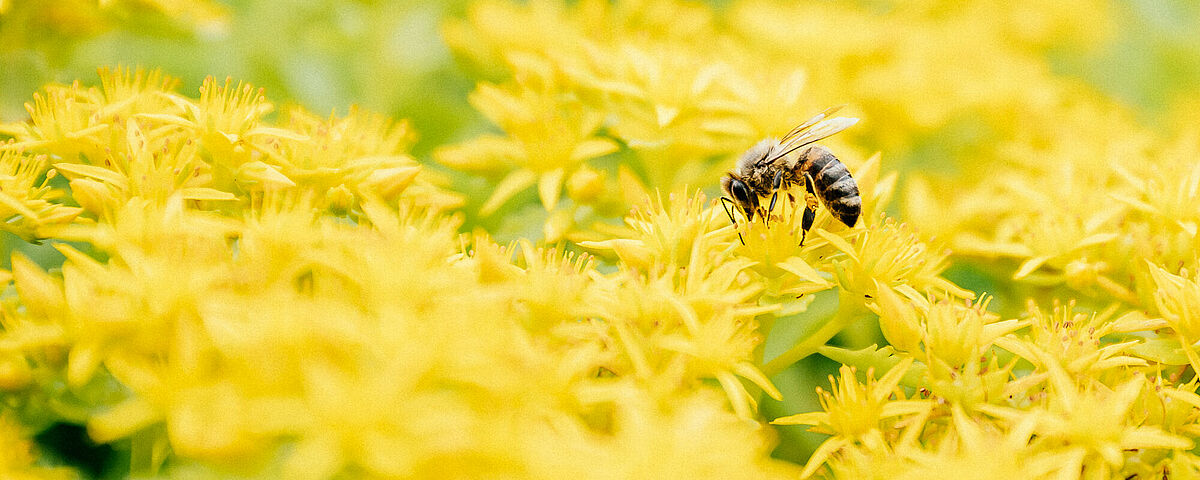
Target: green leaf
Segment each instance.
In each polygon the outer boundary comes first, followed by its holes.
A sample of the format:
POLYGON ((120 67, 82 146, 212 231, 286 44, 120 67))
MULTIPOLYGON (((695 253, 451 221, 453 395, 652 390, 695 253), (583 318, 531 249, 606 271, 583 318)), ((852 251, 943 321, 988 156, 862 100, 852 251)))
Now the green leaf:
POLYGON ((1185 365, 1189 363, 1186 354, 1178 340, 1175 338, 1153 338, 1146 339, 1141 343, 1128 348, 1129 352, 1141 358, 1163 364, 1172 365, 1185 365))

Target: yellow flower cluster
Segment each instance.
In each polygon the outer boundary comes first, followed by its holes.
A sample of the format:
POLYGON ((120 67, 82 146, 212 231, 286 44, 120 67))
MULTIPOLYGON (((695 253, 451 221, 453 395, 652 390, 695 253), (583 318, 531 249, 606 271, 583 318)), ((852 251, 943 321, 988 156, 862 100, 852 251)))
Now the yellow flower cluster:
MULTIPOLYGON (((477 0, 442 29, 446 42, 480 78, 468 100, 497 130, 432 150, 445 172, 421 163, 410 154, 417 135, 408 124, 356 108, 324 118, 294 106, 277 113, 263 91, 245 83, 207 78, 193 97, 159 71, 101 68, 98 86, 51 84, 33 96, 25 121, 0 125, 0 229, 30 241, 51 243, 64 261, 47 267, 16 253, 1 278, 0 377, 0 474, 15 478, 71 478, 75 473, 36 456, 29 435, 54 422, 84 424, 92 440, 130 451, 129 475, 141 478, 925 478, 960 473, 969 478, 1155 478, 1200 474, 1194 439, 1200 437, 1200 259, 1200 137, 1188 131, 1186 107, 1166 132, 1147 128, 1118 102, 1051 69, 1047 56, 1096 49, 1118 28, 1107 6, 1093 2, 891 1, 848 3, 736 0, 718 9, 682 0, 477 0), (861 124, 824 141, 852 171, 862 200, 862 216, 849 228, 820 208, 810 231, 803 231, 805 205, 815 202, 797 186, 755 222, 722 207, 710 194, 738 155, 763 137, 779 136, 816 111, 845 102, 861 124), (841 364, 807 407, 795 375, 814 353, 841 364), (823 436, 792 462, 772 457, 779 436, 792 439, 779 425, 806 425, 823 436), (972 275, 990 280, 995 293, 965 289, 972 275), (482 187, 474 192, 452 192, 451 179, 482 187)), ((22 5, 0 0, 1 31, 22 5)))
POLYGON ((346 117, 321 119, 298 109, 289 110, 282 125, 272 126, 263 119, 274 107, 252 85, 207 79, 200 89, 200 99, 190 99, 174 91, 177 81, 156 71, 100 69, 101 87, 86 87, 79 83, 49 86, 26 106, 31 120, 5 128, 15 139, 4 145, 7 171, 15 179, 12 208, 23 207, 20 235, 32 238, 54 236, 46 229, 69 223, 80 210, 40 205, 41 198, 56 195, 56 190, 35 181, 40 174, 63 175, 82 210, 99 221, 108 221, 133 198, 161 205, 176 195, 196 209, 233 214, 261 205, 265 195, 289 195, 295 198, 311 198, 314 209, 343 214, 358 209, 359 198, 369 198, 393 204, 406 192, 418 205, 436 209, 456 207, 462 200, 435 187, 439 177, 423 170, 407 152, 413 140, 407 126, 355 108, 346 117), (28 162, 13 151, 39 155, 28 162))
POLYGON ((493 169, 506 174, 496 188, 496 195, 483 208, 485 215, 499 206, 495 203, 537 183, 543 205, 552 212, 546 222, 547 241, 593 239, 610 233, 607 222, 641 201, 644 191, 683 192, 684 187, 710 186, 736 155, 762 137, 782 134, 796 125, 801 117, 830 106, 819 99, 804 95, 808 75, 793 62, 774 63, 721 27, 709 8, 681 1, 623 2, 584 1, 569 7, 558 2, 537 1, 522 5, 493 0, 472 3, 467 20, 449 22, 444 29, 447 42, 468 62, 502 85, 481 84, 471 99, 508 137, 484 137, 438 152, 437 161, 456 168, 493 169), (567 186, 568 201, 561 205, 549 203, 559 198, 564 176, 577 172, 567 186), (562 158, 554 169, 522 158, 555 157, 562 158), (536 141, 545 122, 554 122, 550 141, 536 141), (584 109, 586 115, 563 116, 571 110, 584 109), (524 154, 512 153, 511 144, 519 145, 524 154), (502 108, 497 93, 506 92, 502 108), (526 112, 520 122, 514 112, 526 112))
POLYGON ((762 339, 755 316, 771 309, 753 302, 760 289, 741 278, 750 260, 714 261, 727 255, 733 232, 699 195, 645 208, 641 232, 671 227, 682 233, 657 246, 671 251, 701 235, 681 258, 645 253, 646 264, 602 275, 589 255, 457 236, 458 220, 444 211, 459 201, 404 152, 413 136, 404 126, 358 110, 328 120, 294 110, 279 124, 264 118, 272 105, 253 87, 208 79, 195 99, 174 92, 172 81, 156 72, 101 70, 101 87, 50 86, 29 105, 30 120, 6 127, 14 136, 4 156, 15 177, 10 227, 33 239, 50 239, 66 261, 50 272, 17 254, 7 280, 15 286, 0 334, 0 386, 27 423, 80 422, 97 443, 128 443, 135 475, 257 476, 291 478, 436 478, 493 475, 527 478, 578 476, 788 478, 799 469, 769 456, 772 432, 754 418, 759 393, 781 397, 756 364, 762 339), (81 207, 63 206, 62 198, 75 198, 81 207))
POLYGON ((761 366, 769 378, 814 351, 863 370, 889 371, 878 382, 861 385, 849 369, 821 399, 825 413, 797 415, 781 422, 810 424, 833 436, 814 453, 806 472, 844 477, 906 478, 995 460, 981 445, 1002 444, 1006 469, 971 469, 991 478, 1103 478, 1194 471, 1191 432, 1196 432, 1195 385, 1187 368, 1200 366, 1196 351, 1197 259, 1197 136, 1149 130, 1118 102, 1052 70, 1046 55, 1087 51, 1105 43, 1118 25, 1106 3, 969 2, 795 3, 749 0, 734 2, 719 13, 682 2, 582 2, 568 7, 555 2, 476 1, 465 20, 447 25, 447 39, 460 55, 496 81, 522 86, 532 77, 555 79, 556 95, 604 114, 604 123, 588 130, 621 143, 607 193, 644 189, 679 193, 682 185, 710 185, 754 139, 785 131, 806 113, 847 100, 864 124, 835 138, 864 192, 864 227, 845 231, 819 218, 815 237, 800 250, 794 208, 787 204, 774 222, 735 226, 746 240, 743 248, 709 225, 722 223, 721 212, 695 205, 635 213, 624 232, 604 225, 580 228, 619 237, 580 245, 613 251, 622 265, 648 272, 697 269, 697 255, 728 268, 744 268, 739 284, 760 287, 750 303, 769 308, 756 316, 762 332, 798 317, 809 324, 796 342, 761 366), (939 276, 954 261, 1005 282, 1000 315, 987 311, 990 304, 939 276), (853 350, 824 345, 834 335, 873 312, 890 347, 853 350), (894 174, 878 181, 879 160, 857 161, 854 153, 882 150, 895 170, 909 171, 902 179, 903 217, 912 227, 879 216, 898 181, 894 174), (827 319, 810 318, 805 295, 832 288, 838 290, 838 311, 827 319), (922 241, 915 230, 941 238, 950 255, 922 241), (1033 299, 1024 313, 1014 307, 1033 299), (708 247, 715 234, 725 243, 708 247))

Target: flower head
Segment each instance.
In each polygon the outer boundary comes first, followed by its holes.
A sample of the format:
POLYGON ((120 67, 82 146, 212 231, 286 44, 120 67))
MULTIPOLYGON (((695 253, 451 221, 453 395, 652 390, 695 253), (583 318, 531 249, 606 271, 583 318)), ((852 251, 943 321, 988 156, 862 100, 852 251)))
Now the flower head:
POLYGON ((830 383, 834 390, 830 393, 818 388, 817 392, 824 412, 801 414, 776 419, 771 423, 785 425, 804 424, 813 425, 812 431, 834 435, 814 453, 806 466, 804 476, 809 475, 822 465, 831 455, 845 447, 861 442, 873 445, 882 445, 884 435, 891 435, 894 431, 888 427, 904 417, 919 415, 932 407, 928 402, 919 400, 906 400, 903 392, 896 387, 913 362, 906 360, 894 366, 882 378, 873 379, 873 371, 868 371, 866 383, 859 383, 854 367, 844 366, 840 368, 840 382, 830 375, 830 383))
POLYGON ((586 108, 568 92, 557 87, 548 78, 537 78, 506 86, 481 84, 471 96, 472 104, 503 130, 508 137, 487 136, 453 147, 440 150, 436 155, 440 162, 453 167, 484 172, 497 172, 504 176, 480 210, 485 215, 495 211, 515 194, 536 184, 541 201, 546 210, 555 209, 567 178, 583 166, 586 161, 615 152, 619 146, 609 139, 594 136, 603 116, 586 108))
POLYGON ((910 227, 888 219, 867 229, 849 242, 836 235, 819 230, 815 233, 844 255, 846 260, 836 262, 839 283, 842 288, 865 295, 873 295, 877 284, 890 286, 907 285, 919 291, 928 291, 961 298, 972 298, 973 294, 942 278, 940 274, 946 267, 947 253, 937 251, 927 243, 919 239, 910 227))
POLYGON ((1065 305, 1055 304, 1051 313, 1044 312, 1032 303, 1028 305, 1031 327, 1027 336, 1013 334, 997 340, 998 345, 1022 357, 1041 369, 1049 368, 1050 363, 1058 364, 1069 373, 1097 377, 1102 371, 1147 365, 1145 361, 1130 355, 1134 341, 1118 342, 1107 341, 1105 337, 1120 329, 1121 325, 1111 319, 1111 311, 1098 314, 1087 314, 1074 311, 1075 303, 1071 302, 1065 305))

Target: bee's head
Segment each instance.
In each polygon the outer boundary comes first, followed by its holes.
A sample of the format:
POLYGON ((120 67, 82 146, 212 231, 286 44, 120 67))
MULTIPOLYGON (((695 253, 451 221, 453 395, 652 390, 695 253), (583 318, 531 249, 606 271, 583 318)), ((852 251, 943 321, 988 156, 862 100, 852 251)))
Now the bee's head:
POLYGON ((759 200, 758 196, 754 194, 745 182, 734 174, 731 173, 721 179, 721 187, 744 212, 748 220, 753 220, 754 214, 759 208, 759 200))

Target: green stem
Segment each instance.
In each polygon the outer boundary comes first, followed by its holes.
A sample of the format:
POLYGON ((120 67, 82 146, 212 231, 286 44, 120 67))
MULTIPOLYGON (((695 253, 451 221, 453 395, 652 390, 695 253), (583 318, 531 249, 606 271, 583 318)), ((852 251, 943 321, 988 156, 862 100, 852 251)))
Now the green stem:
POLYGON ((753 352, 753 360, 755 364, 762 364, 765 349, 766 339, 773 329, 776 317, 771 314, 764 314, 757 317, 758 325, 757 331, 763 340, 758 343, 753 352))
POLYGON ((850 295, 842 291, 839 295, 839 307, 838 312, 816 330, 798 342, 786 351, 765 364, 762 369, 763 373, 769 378, 773 377, 795 363, 814 353, 827 342, 840 332, 860 315, 865 312, 862 302, 857 299, 846 298, 850 295))

